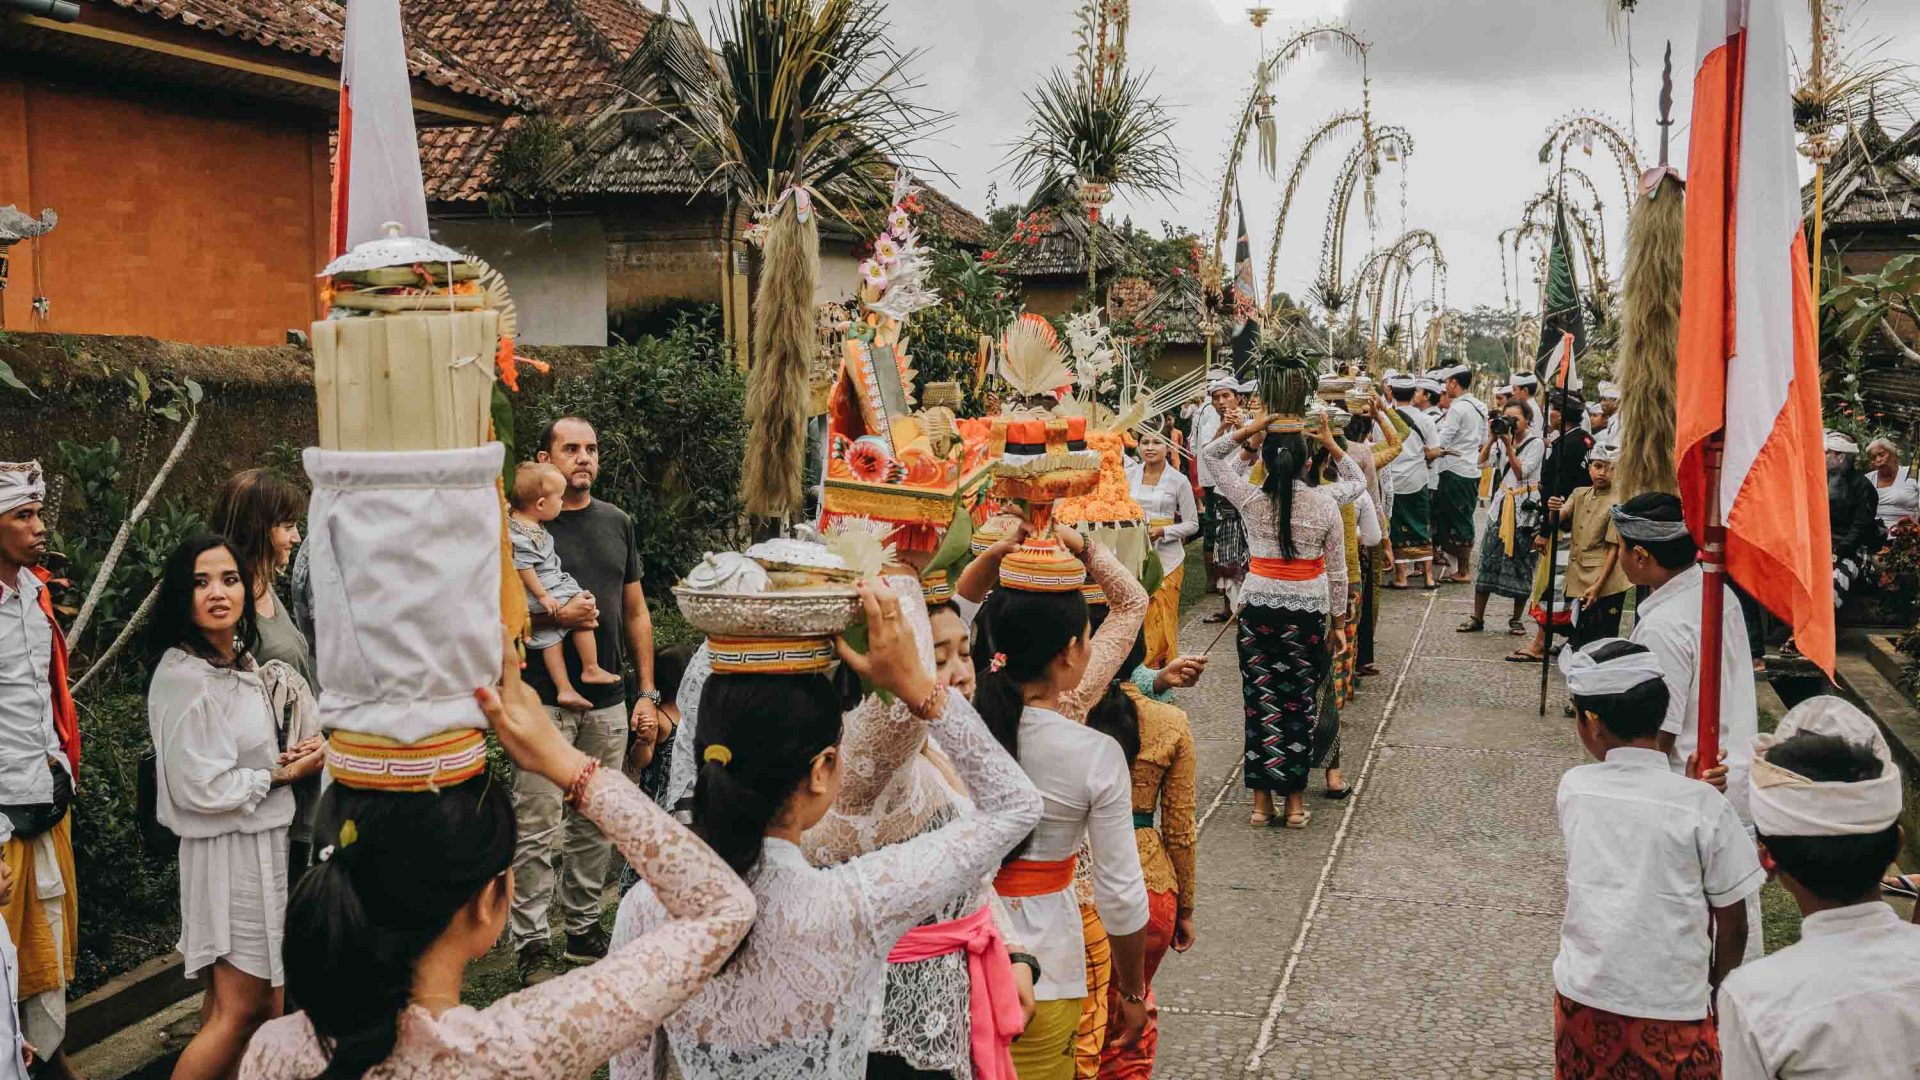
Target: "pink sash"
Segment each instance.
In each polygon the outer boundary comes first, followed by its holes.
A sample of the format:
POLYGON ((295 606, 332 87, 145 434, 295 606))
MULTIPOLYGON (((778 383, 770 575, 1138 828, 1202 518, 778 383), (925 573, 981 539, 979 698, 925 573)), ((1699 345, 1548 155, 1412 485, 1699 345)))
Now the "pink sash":
POLYGON ((966 950, 969 982, 970 1049, 976 1080, 1017 1080, 1009 1049, 1011 1041, 1024 1030, 1024 1017, 1008 954, 986 904, 971 915, 955 920, 916 927, 901 937, 886 958, 893 964, 917 962, 966 950))

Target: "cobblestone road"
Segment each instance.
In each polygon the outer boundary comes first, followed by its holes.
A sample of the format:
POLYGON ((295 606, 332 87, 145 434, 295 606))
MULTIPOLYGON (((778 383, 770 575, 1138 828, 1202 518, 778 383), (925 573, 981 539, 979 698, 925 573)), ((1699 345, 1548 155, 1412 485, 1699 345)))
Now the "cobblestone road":
MULTIPOLYGON (((1537 716, 1538 669, 1500 661, 1521 640, 1506 636, 1503 614, 1481 635, 1455 633, 1472 600, 1466 585, 1432 591, 1384 592, 1377 641, 1380 676, 1368 680, 1343 717, 1344 765, 1357 794, 1345 803, 1325 800, 1317 772, 1307 801, 1314 814, 1306 831, 1249 828, 1250 797, 1238 779, 1242 738, 1238 675, 1231 635, 1214 647, 1208 676, 1185 700, 1200 748, 1199 941, 1190 953, 1170 955, 1155 980, 1163 1024, 1156 1076, 1171 1078, 1550 1078, 1552 963, 1564 901, 1563 862, 1553 798, 1561 773, 1584 759, 1569 722, 1561 719, 1557 674, 1547 719, 1537 716)), ((1188 650, 1205 649, 1219 628, 1198 622, 1212 601, 1191 614, 1182 637, 1188 650)))

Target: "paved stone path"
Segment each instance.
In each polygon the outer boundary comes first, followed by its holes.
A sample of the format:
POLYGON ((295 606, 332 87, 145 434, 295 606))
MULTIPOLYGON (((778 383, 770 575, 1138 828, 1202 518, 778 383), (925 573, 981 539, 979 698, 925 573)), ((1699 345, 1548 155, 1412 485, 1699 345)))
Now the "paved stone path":
MULTIPOLYGON (((1242 715, 1232 636, 1213 648, 1208 676, 1185 700, 1199 747, 1198 943, 1188 954, 1170 954, 1155 980, 1163 1024, 1156 1075, 1169 1078, 1551 1078, 1551 964, 1564 904, 1564 865, 1553 799, 1561 773, 1585 759, 1561 706, 1557 673, 1546 719, 1537 715, 1538 669, 1500 661, 1520 640, 1506 635, 1504 613, 1481 635, 1455 633, 1470 609, 1470 588, 1450 585, 1435 592, 1385 591, 1376 639, 1381 676, 1369 679, 1343 715, 1343 764, 1357 794, 1344 803, 1326 800, 1317 771, 1307 800, 1313 815, 1307 830, 1253 829, 1246 823, 1252 800, 1239 779, 1242 715)), ((1220 628, 1198 622, 1212 601, 1191 614, 1181 637, 1188 651, 1204 650, 1220 628)))

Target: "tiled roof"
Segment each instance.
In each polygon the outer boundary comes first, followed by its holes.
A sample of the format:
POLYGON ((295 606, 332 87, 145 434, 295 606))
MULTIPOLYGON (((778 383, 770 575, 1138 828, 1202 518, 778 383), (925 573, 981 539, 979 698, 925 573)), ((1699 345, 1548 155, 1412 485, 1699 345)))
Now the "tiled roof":
MULTIPOLYGON (((1036 245, 1018 244, 1013 246, 1008 268, 1011 275, 1018 278, 1050 277, 1086 274, 1090 224, 1085 214, 1070 206, 1058 206, 1044 211, 1049 217, 1047 230, 1036 245)), ((1112 228, 1101 228, 1097 234, 1097 268, 1101 273, 1118 267, 1124 260, 1124 243, 1112 228)))
MULTIPOLYGON (((265 47, 339 63, 341 59, 346 14, 342 4, 332 0, 90 0, 97 4, 105 4, 265 47)), ((409 43, 407 58, 410 74, 435 86, 505 105, 523 104, 522 97, 511 82, 423 40, 415 33, 409 43)))
MULTIPOLYGON (((403 0, 403 17, 413 34, 452 54, 496 72, 540 99, 547 117, 560 122, 582 119, 600 109, 615 94, 614 77, 619 68, 642 44, 657 16, 633 0, 403 0)), ((452 127, 420 131, 422 166, 430 201, 476 201, 487 195, 497 149, 524 120, 515 118, 495 127, 452 127)))

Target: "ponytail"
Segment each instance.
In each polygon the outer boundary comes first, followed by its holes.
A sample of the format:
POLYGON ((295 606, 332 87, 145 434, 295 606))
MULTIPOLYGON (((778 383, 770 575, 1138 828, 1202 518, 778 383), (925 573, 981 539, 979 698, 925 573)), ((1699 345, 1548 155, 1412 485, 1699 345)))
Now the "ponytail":
POLYGON ((1306 474, 1310 464, 1309 444, 1302 433, 1268 433, 1261 448, 1261 458, 1266 470, 1263 490, 1273 502, 1281 557, 1291 560, 1296 557, 1293 542, 1291 520, 1295 482, 1306 474))
POLYGON ((972 655, 978 681, 973 704, 987 726, 1008 753, 1018 759, 1018 728, 1025 706, 1025 686, 1038 681, 1055 658, 1061 655, 1074 641, 1089 634, 1089 608, 1080 591, 1049 593, 1002 587, 992 592, 979 614, 980 640, 972 655))
POLYGON ((693 792, 692 830, 741 877, 750 880, 761 859, 764 837, 795 791, 811 776, 814 758, 840 742, 844 702, 841 689, 824 676, 716 674, 706 682, 700 701, 695 746, 701 760, 693 792))
POLYGON ((287 992, 302 1005, 328 1060, 319 1080, 356 1080, 392 1055, 420 956, 446 931, 459 911, 510 868, 517 832, 512 807, 504 790, 485 774, 437 793, 402 793, 360 790, 336 784, 323 796, 321 819, 354 825, 347 840, 301 879, 288 902, 284 942, 287 992))

